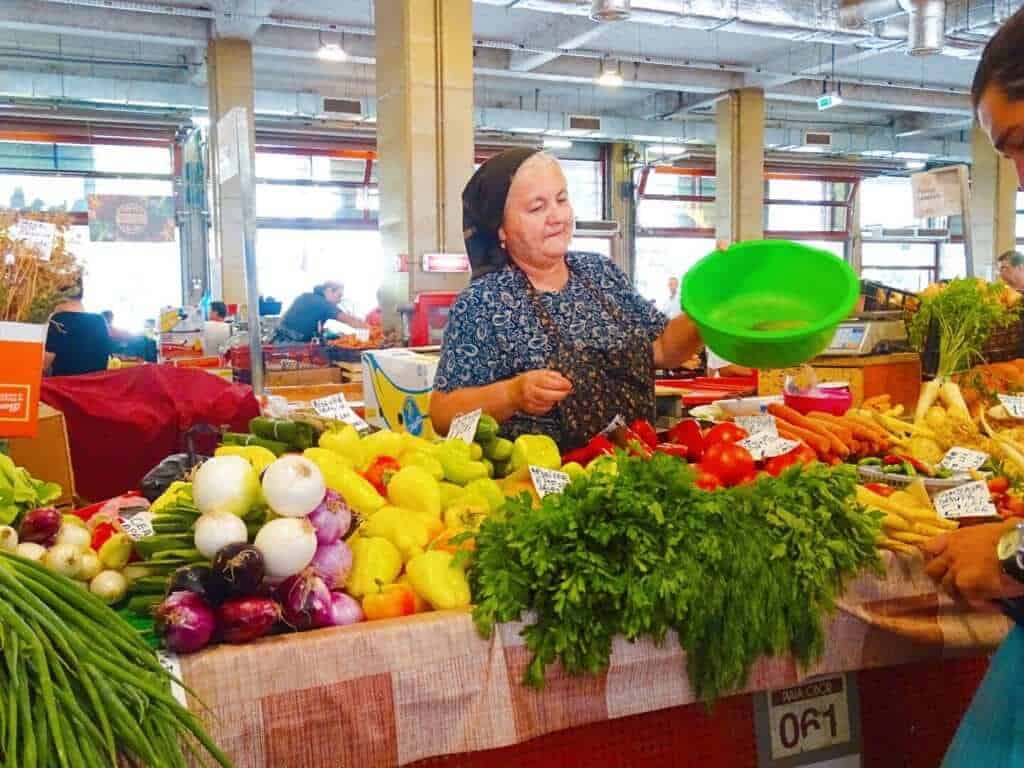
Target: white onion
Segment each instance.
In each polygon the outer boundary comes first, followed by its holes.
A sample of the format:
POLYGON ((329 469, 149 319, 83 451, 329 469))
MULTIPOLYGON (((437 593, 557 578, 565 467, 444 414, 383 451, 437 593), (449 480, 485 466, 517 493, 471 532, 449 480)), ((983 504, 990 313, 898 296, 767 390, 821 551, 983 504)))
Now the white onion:
POLYGON ((0 550, 12 552, 16 552, 19 542, 18 535, 16 530, 10 526, 5 525, 0 527, 0 550))
POLYGON ((96 575, 89 584, 90 591, 109 605, 117 602, 124 597, 129 583, 120 572, 109 570, 105 570, 96 575))
POLYGON ((193 500, 200 513, 227 512, 243 518, 257 500, 259 492, 259 480, 251 464, 241 456, 226 455, 212 458, 203 463, 195 475, 192 486, 193 500))
POLYGON ((103 570, 102 564, 97 554, 92 549, 87 549, 82 554, 81 562, 77 577, 81 581, 87 582, 91 580, 103 570))
POLYGON ((23 542, 18 544, 15 551, 17 555, 30 560, 41 561, 47 551, 42 545, 32 542, 23 542))
POLYGON ((77 576, 81 566, 82 558, 82 552, 77 548, 68 544, 57 544, 48 550, 43 558, 43 563, 47 568, 68 578, 73 579, 77 576))
POLYGON ((248 536, 246 526, 242 519, 229 512, 220 511, 204 514, 199 517, 195 524, 195 547, 207 560, 212 560, 221 549, 229 544, 246 543, 248 536))
POLYGON ((81 526, 64 522, 59 529, 55 544, 67 544, 81 551, 90 547, 91 541, 91 534, 82 524, 81 526))
POLYGON ((271 582, 280 581, 299 572, 311 563, 317 547, 315 529, 308 520, 294 517, 282 517, 268 522, 257 534, 254 545, 263 557, 265 566, 265 578, 271 582))
POLYGON ((278 459, 265 470, 262 481, 263 494, 272 511, 284 517, 306 517, 321 503, 327 491, 322 471, 310 460, 298 455, 289 455, 278 459))

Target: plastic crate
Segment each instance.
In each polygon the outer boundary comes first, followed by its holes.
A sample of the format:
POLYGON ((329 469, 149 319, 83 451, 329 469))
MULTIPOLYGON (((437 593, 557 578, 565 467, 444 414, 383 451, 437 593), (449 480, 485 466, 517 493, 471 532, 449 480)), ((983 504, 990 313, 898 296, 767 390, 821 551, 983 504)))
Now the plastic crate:
MULTIPOLYGON (((329 366, 331 361, 328 348, 317 344, 268 344, 262 346, 263 354, 264 370, 275 370, 279 371, 311 369, 329 366)), ((251 369, 250 351, 248 345, 231 348, 229 355, 230 364, 233 369, 246 371, 251 369)))
MULTIPOLYGON (((982 351, 982 363, 997 363, 1024 358, 1024 317, 1006 327, 993 331, 982 351)), ((932 323, 922 353, 922 371, 925 376, 931 378, 937 374, 939 336, 934 323, 932 323)))
POLYGON ((896 289, 874 281, 861 280, 861 293, 864 298, 864 311, 881 311, 902 310, 909 313, 916 312, 920 305, 920 300, 916 294, 896 289))

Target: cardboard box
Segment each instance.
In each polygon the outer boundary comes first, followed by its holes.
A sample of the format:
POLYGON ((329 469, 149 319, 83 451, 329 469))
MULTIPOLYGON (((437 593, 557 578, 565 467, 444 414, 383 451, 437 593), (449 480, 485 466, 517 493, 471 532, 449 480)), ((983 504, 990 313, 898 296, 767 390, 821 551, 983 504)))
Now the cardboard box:
POLYGON ((304 386, 324 384, 342 384, 342 374, 340 369, 333 367, 324 367, 316 368, 286 371, 266 371, 264 377, 264 385, 268 387, 293 386, 304 386))
POLYGON ((363 370, 363 395, 366 421, 372 425, 397 431, 405 431, 430 439, 435 436, 429 413, 429 405, 433 382, 438 363, 437 357, 422 355, 407 349, 365 351, 362 356, 363 370))
POLYGON ((35 324, 0 322, 0 437, 30 437, 37 434, 38 408, 43 365, 44 344, 48 326, 35 324))
POLYGON ((62 490, 62 495, 58 501, 57 507, 74 506, 75 490, 74 474, 65 419, 62 413, 41 402, 39 406, 38 433, 34 438, 14 438, 9 441, 9 455, 16 465, 23 467, 36 479, 59 484, 62 490))

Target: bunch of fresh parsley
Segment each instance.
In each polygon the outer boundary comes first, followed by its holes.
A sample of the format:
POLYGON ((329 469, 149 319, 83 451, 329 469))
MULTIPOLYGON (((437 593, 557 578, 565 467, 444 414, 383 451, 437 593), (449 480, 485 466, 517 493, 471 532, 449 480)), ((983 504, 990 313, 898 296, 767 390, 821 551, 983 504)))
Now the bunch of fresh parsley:
POLYGON ((710 700, 743 685, 759 655, 789 653, 804 666, 820 655, 824 645, 823 617, 831 612, 845 579, 866 567, 881 567, 874 541, 879 531, 878 514, 864 511, 854 500, 856 477, 854 468, 793 467, 778 478, 765 478, 749 486, 709 493, 694 487, 692 470, 678 458, 657 454, 649 460, 619 455, 617 474, 595 473, 572 483, 563 494, 550 494, 533 510, 525 496, 506 505, 504 516, 485 521, 478 534, 470 577, 478 631, 489 637, 495 623, 534 618, 522 631, 533 658, 524 675, 525 683, 542 686, 546 666, 559 660, 571 674, 599 672, 607 666, 616 634, 631 640, 647 636, 660 644, 672 630, 687 653, 688 676, 698 696, 710 700))

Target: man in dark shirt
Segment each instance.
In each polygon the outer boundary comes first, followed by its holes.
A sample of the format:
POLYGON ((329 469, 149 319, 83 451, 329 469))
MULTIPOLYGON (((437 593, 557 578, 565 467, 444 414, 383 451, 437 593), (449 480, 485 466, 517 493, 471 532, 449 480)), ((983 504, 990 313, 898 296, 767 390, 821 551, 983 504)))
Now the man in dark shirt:
POLYGON ((328 282, 315 288, 313 292, 300 295, 289 308, 282 319, 276 335, 276 341, 308 342, 319 333, 324 323, 328 320, 334 319, 356 328, 368 327, 364 321, 339 309, 337 305, 343 295, 343 286, 336 282, 328 282))
POLYGON ((111 341, 106 319, 101 315, 86 312, 82 304, 82 289, 80 284, 69 293, 68 300, 58 306, 49 321, 46 345, 46 366, 51 376, 62 376, 77 375, 106 370, 111 349, 111 341))

